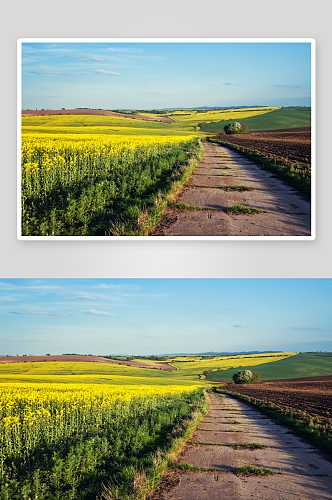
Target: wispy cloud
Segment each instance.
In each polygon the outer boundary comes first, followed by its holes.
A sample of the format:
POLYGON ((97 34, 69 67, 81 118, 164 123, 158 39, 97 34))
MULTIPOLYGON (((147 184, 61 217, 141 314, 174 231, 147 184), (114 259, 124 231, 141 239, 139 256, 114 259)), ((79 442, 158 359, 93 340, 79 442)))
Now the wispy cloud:
POLYGON ((235 307, 229 306, 223 306, 221 311, 224 312, 229 311, 227 310, 231 311, 236 312, 239 310, 235 307))
POLYGON ((81 310, 80 312, 83 314, 90 315, 107 316, 115 316, 115 314, 103 311, 99 311, 92 309, 90 310, 81 310))
POLYGON ((54 312, 45 310, 39 310, 17 311, 9 311, 9 314, 20 316, 30 315, 34 316, 53 317, 63 317, 67 316, 86 315, 109 316, 115 316, 115 314, 104 311, 100 311, 93 309, 88 310, 80 310, 77 312, 57 312, 59 311, 54 312))
POLYGON ((238 85, 234 82, 226 82, 222 85, 238 85))
POLYGON ((9 314, 18 315, 27 315, 46 316, 53 316, 51 317, 58 316, 62 316, 62 313, 58 312, 37 311, 27 311, 23 312, 15 311, 10 311, 9 314))
POLYGON ((233 325, 233 327, 240 328, 246 328, 247 326, 246 324, 240 323, 238 324, 233 325))
POLYGON ((214 70, 213 70, 210 72, 216 73, 220 71, 220 70, 224 72, 228 72, 228 68, 224 67, 215 67, 214 70))
POLYGON ((92 297, 88 296, 74 296, 72 297, 67 297, 67 300, 84 301, 87 300, 96 300, 92 297))
POLYGON ((29 71, 30 74, 45 75, 51 75, 68 76, 73 76, 78 74, 78 73, 71 71, 53 71, 47 70, 45 71, 29 71))
POLYGON ((99 61, 103 61, 103 59, 102 58, 93 57, 89 58, 81 58, 78 60, 88 62, 99 61))
POLYGON ((127 289, 134 289, 136 290, 140 288, 139 286, 135 285, 117 284, 109 284, 103 283, 99 285, 98 284, 97 288, 108 289, 122 290, 127 289))
POLYGON ((125 48, 121 48, 109 47, 108 46, 107 51, 114 52, 130 52, 134 50, 135 49, 125 48))
POLYGON ((99 70, 91 70, 90 73, 106 75, 117 76, 121 76, 121 73, 117 73, 117 72, 102 70, 103 69, 99 70))

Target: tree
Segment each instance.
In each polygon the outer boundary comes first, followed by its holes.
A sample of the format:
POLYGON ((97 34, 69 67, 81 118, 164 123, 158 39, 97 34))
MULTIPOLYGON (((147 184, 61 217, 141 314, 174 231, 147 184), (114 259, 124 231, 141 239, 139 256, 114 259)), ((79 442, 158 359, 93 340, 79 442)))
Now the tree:
POLYGON ((247 129, 247 127, 239 122, 233 122, 226 125, 225 125, 224 129, 224 133, 229 134, 239 134, 245 132, 247 129))
POLYGON ((245 370, 240 370, 240 371, 234 374, 232 378, 235 384, 249 384, 252 382, 253 378, 253 374, 251 370, 243 369, 245 370))
POLYGON ((224 132, 227 134, 235 134, 240 133, 241 128, 241 124, 238 122, 234 122, 230 123, 224 127, 224 132))

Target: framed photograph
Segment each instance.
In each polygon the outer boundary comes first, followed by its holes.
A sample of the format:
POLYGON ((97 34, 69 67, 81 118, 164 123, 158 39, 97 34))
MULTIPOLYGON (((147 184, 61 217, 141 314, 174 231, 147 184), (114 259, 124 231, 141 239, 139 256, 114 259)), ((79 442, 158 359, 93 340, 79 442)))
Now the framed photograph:
POLYGON ((315 39, 205 39, 59 39, 18 39, 17 130, 18 143, 17 236, 19 240, 55 239, 60 240, 113 239, 191 240, 315 240, 315 39))

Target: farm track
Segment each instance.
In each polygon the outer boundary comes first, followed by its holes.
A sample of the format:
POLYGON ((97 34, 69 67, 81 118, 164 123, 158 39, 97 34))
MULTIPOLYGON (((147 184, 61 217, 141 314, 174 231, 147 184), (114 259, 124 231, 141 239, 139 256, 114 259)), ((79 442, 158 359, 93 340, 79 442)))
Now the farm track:
POLYGON ((311 213, 310 204, 306 197, 268 171, 262 169, 252 161, 246 158, 229 148, 217 144, 205 143, 203 159, 189 179, 188 184, 183 190, 177 199, 175 204, 184 204, 197 209, 177 208, 168 208, 164 218, 152 235, 157 236, 309 236, 311 232, 311 213), (259 213, 227 213, 224 209, 236 205, 258 209, 259 213), (247 186, 251 190, 240 190, 232 189, 233 186, 247 186))
POLYGON ((178 464, 189 464, 194 467, 205 469, 215 469, 211 471, 169 470, 161 486, 152 497, 153 500, 231 500, 326 500, 332 498, 332 475, 330 458, 300 438, 290 433, 287 427, 277 424, 258 411, 240 401, 227 396, 221 398, 213 393, 210 397, 209 412, 191 438, 191 443, 186 446, 178 460, 178 464), (258 468, 271 469, 273 474, 258 475, 235 472, 236 468, 243 467, 248 465, 258 468), (260 444, 262 448, 250 447, 246 448, 241 445, 250 443, 260 444), (239 423, 234 424, 226 423, 234 420, 239 423))

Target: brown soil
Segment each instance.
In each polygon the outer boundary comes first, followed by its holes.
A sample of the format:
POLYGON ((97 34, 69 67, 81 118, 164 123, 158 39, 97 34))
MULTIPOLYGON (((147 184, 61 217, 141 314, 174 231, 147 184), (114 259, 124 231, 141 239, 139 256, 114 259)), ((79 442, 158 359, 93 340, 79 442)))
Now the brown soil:
POLYGON ((293 410, 295 414, 307 418, 312 418, 321 421, 321 420, 332 424, 332 377, 324 377, 325 380, 321 380, 318 376, 319 380, 294 380, 287 381, 283 380, 258 382, 251 385, 233 385, 235 384, 224 385, 223 388, 232 392, 249 396, 261 401, 272 403, 278 408, 282 409, 289 408, 293 410))
POLYGON ((96 356, 63 355, 53 356, 12 356, 0 357, 0 364, 7 363, 37 362, 61 361, 82 362, 97 362, 117 364, 135 367, 148 368, 153 369, 172 370, 176 370, 176 368, 166 363, 148 363, 133 361, 128 361, 114 360, 96 356))
POLYGON ((22 117, 32 116, 55 115, 96 115, 113 116, 144 120, 151 121, 165 122, 170 123, 174 123, 174 121, 168 117, 164 116, 150 116, 135 114, 136 115, 130 114, 120 113, 103 110, 79 110, 73 109, 75 110, 21 110, 22 117))
POLYGON ((217 138, 225 142, 242 146, 249 149, 254 152, 257 151, 266 155, 275 156, 281 163, 285 159, 293 163, 298 163, 300 167, 311 168, 311 127, 302 127, 304 128, 257 131, 252 131, 239 135, 218 135, 217 138))

